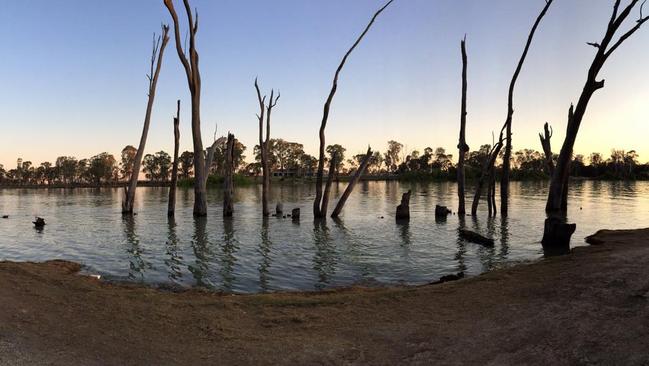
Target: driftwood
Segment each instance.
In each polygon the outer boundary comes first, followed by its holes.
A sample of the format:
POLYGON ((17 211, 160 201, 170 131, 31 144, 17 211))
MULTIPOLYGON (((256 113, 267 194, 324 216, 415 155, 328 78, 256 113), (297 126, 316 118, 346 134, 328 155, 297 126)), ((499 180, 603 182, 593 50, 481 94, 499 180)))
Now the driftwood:
POLYGON ((270 182, 269 149, 271 118, 272 109, 276 106, 277 102, 280 97, 279 91, 277 97, 274 97, 274 90, 271 90, 270 99, 268 105, 265 104, 266 96, 262 96, 258 84, 257 77, 254 82, 259 104, 260 112, 257 116, 259 124, 259 145, 261 154, 262 176, 262 214, 264 217, 269 216, 270 212, 268 206, 268 201, 270 182), (265 140, 264 138, 264 117, 266 122, 266 129, 265 140))
POLYGON ((439 280, 431 283, 432 284, 440 284, 446 282, 456 281, 464 278, 464 273, 462 272, 458 272, 460 273, 442 276, 439 280))
POLYGON ((410 219, 409 201, 410 201, 411 194, 411 190, 409 190, 409 191, 403 194, 402 197, 400 205, 397 206, 396 211, 396 220, 399 221, 406 221, 410 219))
POLYGON ((346 188, 343 194, 339 200, 334 210, 331 215, 332 219, 338 217, 342 210, 348 198, 352 192, 355 186, 358 182, 365 171, 367 167, 372 155, 372 151, 369 146, 367 152, 362 161, 359 167, 356 171, 352 179, 346 188))
POLYGON ((553 134, 552 129, 547 122, 544 125, 544 134, 539 134, 540 141, 542 146, 545 157, 546 164, 549 176, 552 176, 554 171, 554 166, 553 155, 551 145, 551 138, 553 134))
POLYGON ((226 152, 225 170, 224 185, 223 216, 226 217, 231 217, 233 214, 233 172, 234 168, 233 164, 234 156, 234 145, 235 139, 233 134, 229 133, 228 134, 226 152))
POLYGON ((614 38, 620 28, 638 3, 638 0, 631 0, 627 6, 620 11, 620 0, 616 0, 614 4, 612 14, 605 33, 600 43, 588 43, 597 49, 596 54, 589 69, 587 78, 576 106, 570 106, 566 134, 551 181, 546 208, 547 213, 565 213, 567 209, 567 194, 569 178, 570 164, 577 135, 589 102, 595 92, 604 87, 604 80, 598 80, 598 75, 608 59, 621 44, 635 33, 649 18, 643 15, 641 4, 639 18, 632 27, 615 41, 614 38))
POLYGON ((177 111, 176 116, 173 121, 174 125, 174 154, 172 170, 170 186, 169 194, 168 209, 168 216, 174 216, 175 212, 176 197, 176 193, 178 170, 178 162, 179 150, 180 134, 179 130, 180 116, 180 99, 177 102, 177 111))
POLYGON ((481 245, 488 247, 494 247, 494 240, 481 235, 472 231, 464 229, 459 229, 459 236, 466 241, 481 245))
POLYGON ((2 215, 3 220, 4 219, 8 219, 9 217, 9 215, 2 215))
MULTIPOLYGON (((512 122, 514 110, 513 107, 513 96, 515 85, 527 55, 537 28, 554 0, 546 0, 546 4, 537 18, 529 34, 525 47, 510 84, 508 95, 508 109, 506 121, 506 141, 503 161, 500 196, 501 200, 501 215, 505 218, 508 214, 509 182, 512 147, 512 122)), ((495 204, 494 209, 495 212, 495 204)))
POLYGON ((173 5, 173 0, 164 0, 164 4, 168 10, 173 20, 176 51, 185 71, 191 98, 191 122, 194 156, 194 192, 195 198, 193 212, 194 216, 207 216, 206 179, 205 174, 206 170, 201 131, 200 109, 201 91, 201 80, 199 68, 199 57, 196 48, 196 44, 195 37, 198 30, 198 14, 193 15, 191 11, 191 7, 188 0, 183 0, 185 10, 188 22, 189 46, 188 59, 184 50, 183 50, 178 16, 173 5))
POLYGON ((139 144, 133 164, 131 174, 128 185, 125 188, 125 196, 122 205, 122 214, 133 214, 134 202, 140 168, 144 153, 148 134, 153 107, 158 79, 162 65, 164 51, 169 40, 168 31, 169 33, 169 26, 163 24, 162 29, 162 35, 156 38, 154 34, 152 54, 150 64, 150 72, 147 76, 149 81, 148 94, 148 99, 143 128, 139 144))
POLYGON ((570 241, 572 236, 576 229, 576 224, 567 224, 560 218, 552 216, 545 220, 544 229, 544 233, 542 241, 542 245, 546 256, 562 255, 570 253, 570 241))
POLYGON ((467 64, 466 41, 466 36, 461 42, 462 66, 462 85, 461 108, 459 144, 458 142, 459 157, 457 167, 458 200, 459 198, 458 209, 458 215, 463 215, 466 213, 465 208, 465 170, 464 165, 466 153, 469 151, 469 147, 466 143, 466 128, 467 106, 467 64))
POLYGON ((323 116, 319 132, 319 141, 320 139, 318 167, 316 178, 316 193, 313 206, 314 218, 321 218, 326 216, 326 210, 322 210, 322 206, 326 208, 327 204, 324 201, 324 197, 329 192, 322 192, 322 187, 324 172, 325 148, 325 130, 328 120, 331 104, 337 90, 339 76, 348 58, 352 52, 358 45, 369 30, 377 18, 394 0, 390 0, 381 8, 376 12, 364 30, 344 56, 335 73, 330 92, 325 102, 323 110, 323 116))

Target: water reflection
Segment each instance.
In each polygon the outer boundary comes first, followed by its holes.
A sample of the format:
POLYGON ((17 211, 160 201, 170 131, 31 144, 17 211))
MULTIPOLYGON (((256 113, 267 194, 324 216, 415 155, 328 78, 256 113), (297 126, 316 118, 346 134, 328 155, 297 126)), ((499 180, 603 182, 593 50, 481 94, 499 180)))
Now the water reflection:
POLYGON ((173 281, 180 279, 182 276, 183 257, 178 246, 179 242, 176 230, 177 230, 177 224, 173 216, 168 217, 168 239, 166 242, 166 252, 167 258, 163 261, 168 269, 168 278, 173 281))
POLYGON ((313 259, 313 268, 316 272, 318 276, 318 283, 314 285, 316 289, 324 289, 329 283, 331 278, 336 273, 337 255, 335 245, 331 238, 329 229, 326 220, 314 220, 313 238, 316 250, 313 259))
POLYGON ((263 292, 267 292, 269 290, 268 281, 268 276, 272 261, 271 260, 272 242, 269 237, 269 233, 268 218, 266 217, 262 219, 262 224, 260 233, 261 241, 259 246, 258 251, 261 256, 261 260, 258 268, 259 274, 259 279, 260 287, 263 292))
POLYGON ((188 269, 192 274, 196 282, 196 285, 200 287, 214 288, 214 286, 209 279, 209 266, 212 256, 210 245, 206 229, 207 227, 207 217, 194 217, 194 234, 192 238, 191 245, 194 254, 195 260, 194 264, 188 266, 188 269))
POLYGON ((123 215, 122 219, 127 246, 126 251, 128 255, 129 265, 128 279, 133 280, 143 281, 146 269, 152 269, 151 265, 145 261, 143 257, 144 251, 140 244, 140 239, 136 233, 135 217, 131 215, 123 215))
POLYGON ((457 249, 455 254, 454 259, 457 263, 457 273, 463 273, 467 270, 467 266, 464 259, 467 251, 466 248, 465 240, 461 238, 460 233, 461 230, 466 230, 466 217, 463 215, 458 215, 458 225, 456 243, 457 249))
POLYGON ((224 290, 231 291, 234 280, 235 282, 234 267, 237 261, 236 253, 238 249, 238 242, 235 235, 235 231, 232 218, 223 218, 223 240, 220 257, 220 272, 224 290))

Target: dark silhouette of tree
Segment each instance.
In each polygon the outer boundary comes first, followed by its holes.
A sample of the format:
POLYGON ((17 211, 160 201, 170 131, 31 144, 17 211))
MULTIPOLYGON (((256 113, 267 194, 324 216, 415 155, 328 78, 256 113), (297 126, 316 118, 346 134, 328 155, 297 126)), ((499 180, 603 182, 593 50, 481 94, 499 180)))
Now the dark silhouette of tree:
POLYGON ((180 156, 179 162, 180 166, 181 177, 184 179, 188 179, 192 175, 193 169, 193 160, 194 162, 193 152, 189 151, 184 151, 180 156))
POLYGON ((331 215, 332 219, 338 217, 342 210, 348 198, 351 194, 355 186, 358 182, 364 173, 372 156, 372 151, 369 146, 367 152, 361 162, 359 167, 356 171, 352 179, 346 188, 343 194, 339 200, 331 215))
POLYGON ((326 216, 326 212, 322 208, 327 206, 323 201, 323 197, 328 197, 328 192, 323 193, 322 189, 325 154, 325 130, 329 115, 331 104, 337 90, 339 76, 348 58, 352 52, 357 46, 371 27, 377 18, 394 0, 390 0, 376 12, 367 25, 364 30, 344 56, 335 73, 333 80, 332 87, 323 108, 323 116, 319 132, 319 137, 320 143, 319 150, 318 167, 316 179, 316 193, 313 208, 314 218, 322 218, 326 216))
POLYGON ((271 90, 270 99, 268 105, 265 104, 266 96, 262 96, 258 84, 257 77, 254 83, 259 104, 260 111, 257 115, 259 126, 259 149, 261 157, 262 183, 262 214, 265 218, 271 214, 268 205, 268 199, 270 183, 269 149, 271 119, 272 109, 275 107, 280 96, 279 91, 276 99, 274 96, 274 90, 271 90), (266 133, 264 139, 264 117, 266 124, 266 133))
POLYGON ((169 40, 168 33, 170 27, 166 25, 162 25, 162 35, 156 38, 154 33, 152 54, 150 64, 150 72, 147 76, 149 81, 148 92, 148 99, 143 128, 138 148, 132 164, 130 179, 129 183, 125 188, 125 195, 122 204, 122 214, 132 214, 136 188, 137 188, 138 177, 147 139, 153 105, 155 97, 158 79, 162 65, 162 61, 165 49, 169 40))
POLYGON ((465 208, 465 171, 464 167, 465 155, 470 149, 466 142, 466 129, 467 107, 467 63, 466 40, 466 35, 461 42, 462 68, 462 84, 461 105, 460 130, 458 147, 459 153, 457 168, 458 200, 459 198, 458 209, 458 215, 463 215, 466 213, 465 208))
POLYGON ((178 176, 179 154, 180 132, 179 133, 180 115, 180 99, 177 102, 177 111, 176 115, 173 119, 174 133, 174 155, 173 159, 171 181, 169 193, 168 208, 168 217, 175 216, 176 190, 178 176))

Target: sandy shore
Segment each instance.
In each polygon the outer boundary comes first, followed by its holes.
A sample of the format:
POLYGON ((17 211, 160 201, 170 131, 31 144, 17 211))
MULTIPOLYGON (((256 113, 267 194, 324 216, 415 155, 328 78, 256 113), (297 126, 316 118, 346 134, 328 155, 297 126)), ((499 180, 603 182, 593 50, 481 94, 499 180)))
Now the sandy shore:
POLYGON ((85 365, 180 364, 503 364, 571 365, 576 364, 649 364, 649 229, 628 231, 602 231, 595 237, 603 244, 575 249, 571 255, 495 271, 480 276, 433 286, 381 289, 348 289, 331 292, 233 296, 194 291, 173 293, 135 286, 108 284, 76 274, 79 265, 57 261, 40 264, 0 262, 0 365, 25 364, 85 365))

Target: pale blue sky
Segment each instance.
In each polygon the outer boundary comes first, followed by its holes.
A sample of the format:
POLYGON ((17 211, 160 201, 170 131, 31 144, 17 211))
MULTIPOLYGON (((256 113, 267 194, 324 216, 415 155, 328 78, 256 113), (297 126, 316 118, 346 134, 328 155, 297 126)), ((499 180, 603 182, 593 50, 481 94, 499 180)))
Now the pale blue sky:
MULTIPOLYGON (((152 33, 171 20, 161 0, 61 0, 0 1, 0 99, 1 111, 0 163, 12 168, 18 157, 38 163, 64 154, 84 158, 106 150, 117 155, 123 146, 138 143, 146 102, 147 72, 152 33)), ((532 23, 543 6, 544 0, 397 0, 384 13, 351 58, 343 72, 327 130, 327 143, 341 143, 352 153, 363 152, 367 144, 384 151, 387 139, 397 139, 410 149, 442 146, 454 152, 458 133, 460 85, 459 40, 467 33, 469 58, 468 142, 472 149, 491 141, 491 130, 498 130, 505 117, 507 87, 532 23)), ((315 155, 322 108, 337 63, 383 0, 192 0, 200 15, 198 42, 203 82, 202 113, 204 141, 211 141, 216 121, 221 135, 232 130, 251 151, 257 140, 257 103, 252 82, 258 74, 262 89, 279 88, 283 94, 273 116, 272 136, 303 143, 307 152, 315 155)), ((554 146, 557 151, 564 134, 568 105, 578 99, 594 50, 584 42, 600 40, 611 12, 612 0, 556 0, 539 29, 515 93, 514 149, 529 147, 540 150, 537 134, 546 120, 556 128, 554 146)), ((597 151, 607 154, 612 147, 638 150, 643 161, 649 159, 649 120, 648 29, 642 29, 612 57, 602 74, 607 84, 592 100, 576 146, 577 153, 597 151)), ((183 101, 181 149, 191 149, 188 93, 184 74, 171 41, 165 57, 146 151, 173 150, 172 117, 177 97, 183 101)))

